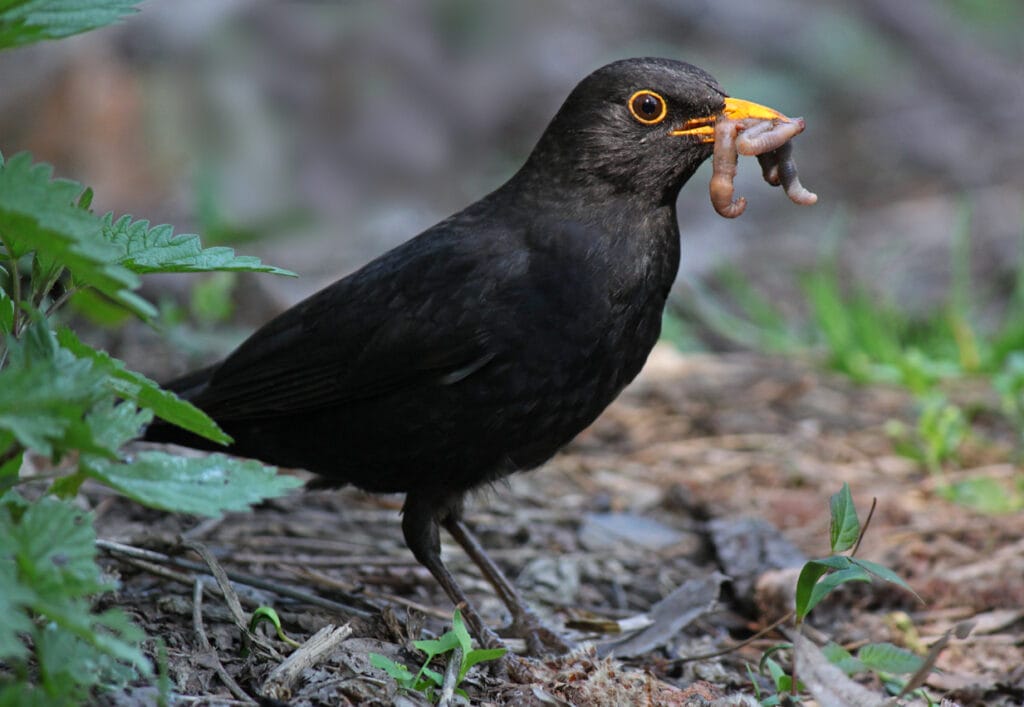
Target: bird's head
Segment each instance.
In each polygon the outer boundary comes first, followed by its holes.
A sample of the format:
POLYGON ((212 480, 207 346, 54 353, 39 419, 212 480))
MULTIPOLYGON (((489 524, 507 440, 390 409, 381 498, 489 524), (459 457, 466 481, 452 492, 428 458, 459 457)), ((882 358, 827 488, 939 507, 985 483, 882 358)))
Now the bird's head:
POLYGON ((715 121, 724 114, 730 118, 787 119, 781 113, 754 103, 728 97, 716 80, 704 70, 685 62, 656 58, 618 60, 595 71, 577 85, 550 123, 523 171, 534 178, 553 179, 567 186, 580 187, 601 193, 616 192, 664 203, 674 201, 684 183, 713 151, 715 121))

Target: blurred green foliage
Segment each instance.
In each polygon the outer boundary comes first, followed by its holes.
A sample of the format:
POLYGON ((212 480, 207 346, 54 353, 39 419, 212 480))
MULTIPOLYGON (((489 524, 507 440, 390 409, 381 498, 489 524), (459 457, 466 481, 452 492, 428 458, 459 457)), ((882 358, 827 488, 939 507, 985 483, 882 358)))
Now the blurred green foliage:
MULTIPOLYGON (((886 427, 898 452, 918 462, 938 478, 940 492, 952 499, 986 512, 1006 512, 1024 508, 1024 473, 1007 482, 983 476, 950 479, 946 471, 960 463, 962 445, 970 439, 985 440, 985 432, 971 422, 983 412, 998 416, 1016 431, 1016 455, 1024 453, 1024 333, 1024 237, 1014 290, 1005 299, 1001 318, 993 325, 983 328, 976 313, 983 307, 970 273, 970 211, 965 204, 955 227, 950 256, 952 283, 944 303, 929 313, 912 315, 877 293, 867 283, 846 281, 835 252, 825 254, 814 269, 800 275, 806 320, 785 315, 765 293, 757 291, 735 268, 722 269, 716 279, 721 295, 712 295, 703 287, 694 288, 696 303, 665 331, 670 340, 678 340, 676 332, 692 332, 696 322, 725 340, 749 349, 774 353, 819 352, 826 366, 860 383, 889 384, 907 388, 917 399, 917 421, 911 428, 895 420, 886 427), (993 396, 951 401, 945 388, 962 379, 978 379, 993 396)), ((682 345, 692 347, 692 337, 682 345)))

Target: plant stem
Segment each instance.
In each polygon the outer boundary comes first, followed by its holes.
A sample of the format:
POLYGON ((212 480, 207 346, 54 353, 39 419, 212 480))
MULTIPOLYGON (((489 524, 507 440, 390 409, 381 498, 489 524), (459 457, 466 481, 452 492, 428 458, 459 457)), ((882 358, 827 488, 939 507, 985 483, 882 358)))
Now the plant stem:
POLYGON ((863 538, 870 524, 877 505, 877 497, 873 497, 871 506, 867 517, 862 527, 855 544, 850 554, 850 557, 855 556, 863 538))
POLYGON ((44 314, 45 317, 49 318, 57 309, 65 304, 67 300, 81 289, 80 287, 72 287, 67 289, 49 306, 44 314))
POLYGON ((21 319, 20 315, 21 305, 21 294, 20 275, 17 260, 1 234, 0 235, 0 245, 4 248, 11 268, 10 272, 11 284, 11 297, 14 304, 14 309, 12 327, 12 337, 17 338, 20 332, 21 326, 21 319))

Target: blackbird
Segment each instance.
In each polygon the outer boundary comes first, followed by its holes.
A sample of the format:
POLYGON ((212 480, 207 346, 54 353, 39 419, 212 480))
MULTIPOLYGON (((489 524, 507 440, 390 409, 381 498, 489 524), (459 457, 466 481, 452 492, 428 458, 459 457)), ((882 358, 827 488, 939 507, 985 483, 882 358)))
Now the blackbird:
POLYGON ((169 387, 207 413, 234 439, 227 449, 162 422, 150 425, 145 438, 203 449, 215 449, 285 467, 304 468, 321 476, 325 485, 352 485, 371 492, 404 492, 402 528, 408 548, 462 610, 470 628, 484 644, 493 645, 497 638, 483 623, 440 558, 439 525, 443 525, 479 566, 510 610, 514 626, 534 650, 564 648, 557 636, 543 628, 459 518, 466 492, 543 463, 594 421, 640 370, 660 334, 663 309, 679 265, 680 245, 675 202, 681 187, 713 152, 715 119, 786 119, 773 109, 728 97, 713 77, 696 66, 674 60, 641 58, 617 61, 592 72, 570 93, 520 170, 498 189, 272 319, 223 361, 172 382, 169 387))

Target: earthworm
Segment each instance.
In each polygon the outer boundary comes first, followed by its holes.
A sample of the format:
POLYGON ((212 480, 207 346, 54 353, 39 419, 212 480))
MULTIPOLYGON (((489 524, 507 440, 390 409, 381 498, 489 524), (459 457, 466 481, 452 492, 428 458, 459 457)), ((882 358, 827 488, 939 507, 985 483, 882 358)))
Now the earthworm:
POLYGON ((774 152, 778 157, 778 176, 786 194, 794 203, 802 205, 813 205, 817 200, 817 195, 804 188, 799 180, 796 165, 792 157, 793 149, 791 142, 786 142, 774 152))
POLYGON ((795 118, 788 122, 776 121, 760 121, 749 119, 737 121, 742 131, 736 139, 736 148, 739 154, 750 156, 758 155, 775 150, 779 148, 805 129, 805 121, 801 118, 795 118))
POLYGON ((810 205, 816 203, 818 197, 802 186, 798 178, 791 139, 805 129, 805 121, 801 118, 786 120, 762 120, 749 118, 733 121, 724 118, 717 120, 715 128, 715 142, 712 160, 713 172, 710 184, 711 201, 717 213, 728 218, 734 218, 743 213, 747 201, 742 197, 734 199, 734 184, 739 154, 757 156, 765 181, 773 186, 781 186, 791 201, 801 205, 810 205))
POLYGON ((734 187, 733 181, 737 171, 738 157, 735 142, 738 126, 737 121, 718 120, 715 127, 715 137, 712 161, 713 172, 709 186, 711 201, 717 213, 728 218, 738 217, 745 210, 746 200, 742 196, 733 201, 734 187))
POLYGON ((765 181, 772 186, 779 186, 781 182, 779 174, 779 163, 776 151, 765 153, 756 156, 762 168, 762 174, 765 181))

